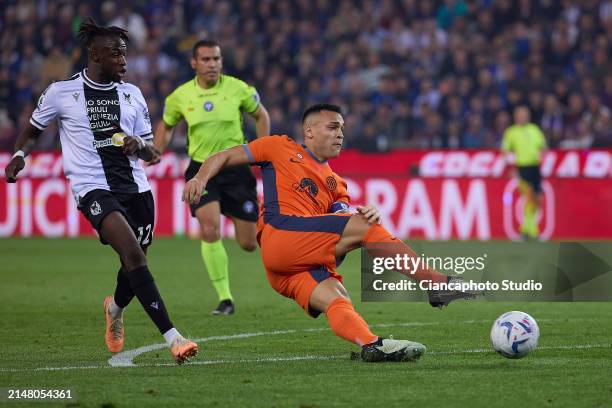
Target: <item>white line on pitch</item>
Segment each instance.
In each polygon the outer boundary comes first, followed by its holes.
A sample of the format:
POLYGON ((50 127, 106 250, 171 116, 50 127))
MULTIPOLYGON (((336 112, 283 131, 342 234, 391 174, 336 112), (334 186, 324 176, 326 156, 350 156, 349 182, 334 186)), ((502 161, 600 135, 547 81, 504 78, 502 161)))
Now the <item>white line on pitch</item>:
MULTIPOLYGON (((271 357, 252 359, 224 360, 215 360, 197 361, 189 362, 187 366, 198 365, 210 365, 256 363, 300 361, 310 360, 313 361, 321 360, 322 361, 334 359, 344 359, 347 355, 336 355, 322 356, 305 355, 301 356, 281 357, 271 357)), ((30 372, 53 371, 62 371, 88 369, 112 369, 116 367, 105 365, 89 365, 85 366, 46 367, 32 368, 0 368, 0 372, 30 372)), ((538 347, 537 350, 580 350, 602 348, 612 348, 612 344, 579 344, 577 345, 551 346, 546 346, 538 347)), ((470 353, 494 353, 492 349, 469 349, 467 350, 458 350, 448 351, 428 352, 427 355, 448 355, 470 353)), ((144 364, 130 366, 134 368, 157 367, 176 366, 176 363, 144 363, 144 364)))
MULTIPOLYGON (((194 342, 199 343, 207 342, 217 340, 230 340, 262 336, 288 334, 300 332, 314 332, 327 331, 330 329, 326 327, 322 328, 294 329, 265 332, 242 333, 233 335, 213 336, 193 339, 194 342)), ((108 360, 109 365, 113 367, 131 367, 135 366, 132 360, 142 354, 156 350, 162 349, 168 347, 164 342, 150 345, 127 351, 116 354, 108 360)), ((410 326, 419 327, 433 325, 440 325, 440 322, 408 322, 404 323, 374 324, 369 327, 403 327, 410 326)), ((471 320, 460 323, 467 324, 480 323, 489 321, 477 321, 471 320)))

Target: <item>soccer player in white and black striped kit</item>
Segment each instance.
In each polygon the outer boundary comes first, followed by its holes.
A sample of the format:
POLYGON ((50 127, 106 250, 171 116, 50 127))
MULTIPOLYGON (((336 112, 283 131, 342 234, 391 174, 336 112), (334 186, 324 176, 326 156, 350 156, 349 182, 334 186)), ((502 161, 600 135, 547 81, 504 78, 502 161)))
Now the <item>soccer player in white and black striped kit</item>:
POLYGON ((106 343, 110 352, 121 352, 124 343, 123 310, 135 296, 163 335, 176 361, 180 364, 197 353, 197 344, 181 336, 171 322, 162 299, 147 265, 145 253, 152 240, 154 217, 154 204, 149 184, 138 158, 148 162, 158 158, 159 153, 153 147, 150 121, 146 103, 138 87, 121 81, 126 72, 126 44, 129 40, 126 31, 117 27, 101 27, 91 19, 81 25, 78 37, 87 46, 88 56, 87 68, 66 80, 52 83, 42 94, 27 126, 20 134, 15 145, 16 152, 5 170, 7 182, 16 182, 16 176, 25 166, 24 158, 31 150, 36 140, 51 121, 58 120, 65 176, 70 180, 71 188, 79 209, 98 232, 102 243, 111 245, 120 257, 121 263, 114 296, 108 296, 104 302, 106 326, 106 343))

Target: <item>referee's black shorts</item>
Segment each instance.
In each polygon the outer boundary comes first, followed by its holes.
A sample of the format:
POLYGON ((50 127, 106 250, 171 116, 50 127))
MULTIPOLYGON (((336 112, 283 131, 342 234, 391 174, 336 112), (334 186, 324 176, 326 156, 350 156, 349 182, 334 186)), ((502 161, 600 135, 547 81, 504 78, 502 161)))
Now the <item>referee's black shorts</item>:
MULTIPOLYGON (((258 217, 258 205, 256 187, 256 180, 248 165, 227 168, 222 170, 208 182, 205 193, 202 196, 198 204, 190 204, 191 215, 195 217, 195 211, 206 204, 215 201, 219 201, 222 214, 243 220, 252 222, 256 222, 258 217)), ((185 181, 188 181, 196 175, 202 163, 198 162, 192 160, 185 172, 185 181)))
POLYGON ((518 166, 518 170, 520 178, 532 186, 532 187, 536 193, 541 193, 542 190, 541 185, 541 176, 540 169, 539 165, 534 165, 532 166, 518 166))

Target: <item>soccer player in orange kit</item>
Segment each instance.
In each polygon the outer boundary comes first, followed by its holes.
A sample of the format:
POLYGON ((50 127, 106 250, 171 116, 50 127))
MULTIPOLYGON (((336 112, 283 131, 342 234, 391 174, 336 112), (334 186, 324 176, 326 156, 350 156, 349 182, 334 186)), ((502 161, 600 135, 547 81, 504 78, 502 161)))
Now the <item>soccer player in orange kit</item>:
MULTIPOLYGON (((325 312, 332 331, 338 336, 362 347, 361 356, 363 361, 416 361, 427 350, 424 345, 416 342, 380 337, 372 333, 363 318, 356 312, 339 275, 336 271, 337 261, 349 252, 370 243, 390 243, 386 254, 383 246, 378 246, 378 254, 393 257, 399 252, 414 258, 414 252, 380 225, 380 213, 373 205, 359 206, 355 215, 348 212, 349 197, 346 184, 330 167, 327 160, 338 156, 342 148, 344 121, 338 105, 318 104, 310 107, 303 113, 302 126, 305 144, 300 144, 286 136, 273 136, 264 138, 214 154, 205 161, 195 177, 186 183, 183 194, 183 200, 190 203, 198 202, 207 182, 224 167, 248 163, 261 166, 264 189, 264 203, 258 222, 257 235, 268 280, 274 290, 282 295, 293 299, 313 318, 325 312)), ((449 282, 451 278, 430 269, 421 268, 407 275, 414 280, 427 280, 438 283, 449 282)), ((430 302, 434 306, 445 305, 456 298, 472 298, 473 294, 455 291, 438 292, 430 302)))

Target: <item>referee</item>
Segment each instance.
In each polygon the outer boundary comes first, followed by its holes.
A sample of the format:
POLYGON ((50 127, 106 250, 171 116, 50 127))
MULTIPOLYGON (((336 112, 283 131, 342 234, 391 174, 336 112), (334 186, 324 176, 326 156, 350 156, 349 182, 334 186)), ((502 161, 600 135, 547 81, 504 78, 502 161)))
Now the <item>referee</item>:
POLYGON ((542 156, 547 147, 544 135, 538 126, 530 122, 530 110, 525 106, 517 106, 514 111, 514 124, 506 129, 503 136, 502 151, 508 154, 513 154, 519 177, 519 189, 525 200, 523 211, 523 218, 520 229, 523 239, 537 239, 539 235, 539 230, 537 218, 537 213, 541 203, 541 182, 540 165, 542 156))
MULTIPOLYGON (((214 40, 200 40, 193 46, 191 65, 196 74, 195 78, 181 85, 166 98, 163 119, 155 128, 154 145, 161 153, 169 145, 175 126, 184 118, 188 127, 187 151, 191 161, 185 173, 186 182, 193 177, 207 157, 217 152, 245 143, 245 138, 242 127, 242 111, 255 118, 257 138, 269 135, 270 121, 268 112, 260 102, 258 94, 255 88, 236 78, 221 73, 222 67, 221 49, 214 40)), ((228 257, 220 237, 220 213, 230 217, 234 224, 237 243, 246 251, 253 251, 256 247, 256 223, 258 216, 256 181, 249 167, 245 165, 225 169, 210 181, 199 203, 190 206, 191 214, 198 219, 201 230, 201 254, 210 278, 218 294, 220 303, 212 315, 228 315, 234 313, 235 308, 229 284, 228 257)))

